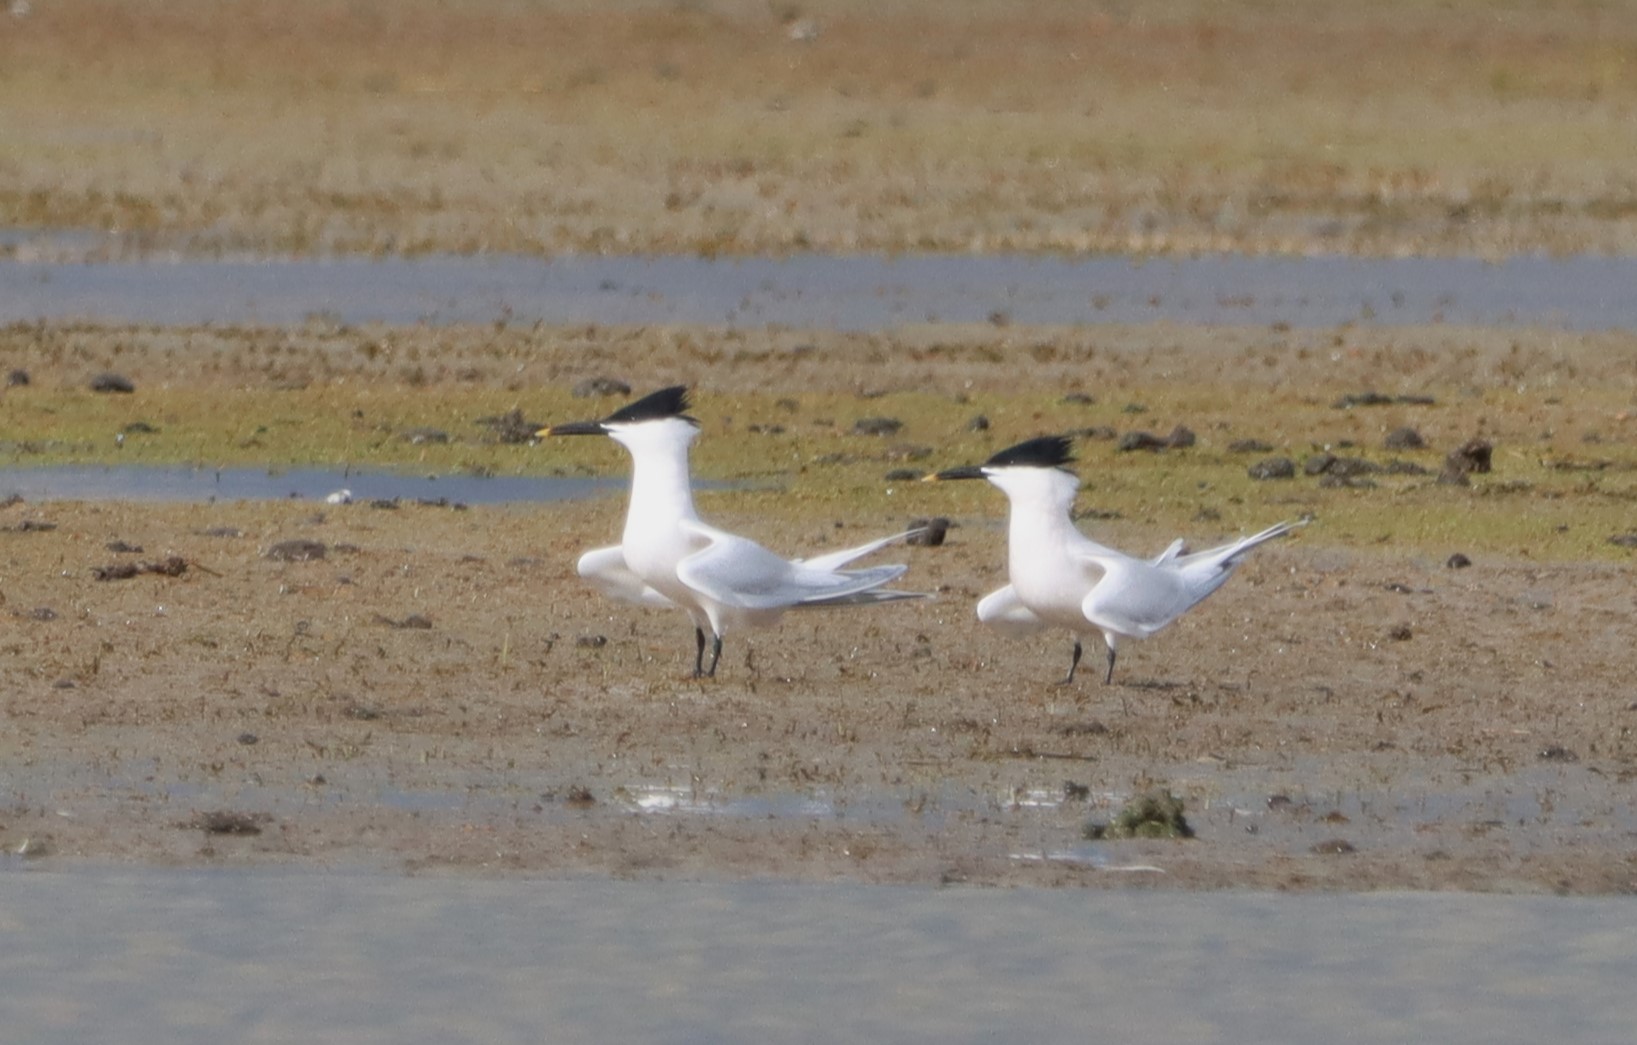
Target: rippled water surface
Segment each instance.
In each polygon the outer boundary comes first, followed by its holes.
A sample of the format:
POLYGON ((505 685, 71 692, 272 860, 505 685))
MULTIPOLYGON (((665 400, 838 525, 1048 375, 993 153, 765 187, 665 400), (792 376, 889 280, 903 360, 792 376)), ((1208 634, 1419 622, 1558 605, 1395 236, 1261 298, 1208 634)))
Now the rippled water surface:
POLYGON ((939 889, 898 887, 509 880, 345 874, 77 870, 0 874, 0 1005, 6 1041, 37 1043, 337 1042, 374 1043, 898 1041, 1433 1042, 1628 1042, 1637 1017, 1629 976, 1637 955, 1637 909, 1627 900, 1420 894, 1327 895, 939 889))
POLYGON ((473 504, 550 501, 578 498, 625 488, 627 479, 611 478, 431 475, 315 469, 285 469, 75 465, 0 470, 0 498, 15 494, 29 500, 231 501, 293 498, 324 499, 340 494, 355 502, 404 499, 473 504))
POLYGON ((943 256, 872 256, 717 259, 662 257, 473 258, 183 261, 143 260, 109 263, 0 261, 0 322, 73 319, 156 324, 289 324, 320 316, 337 322, 429 323, 514 322, 638 324, 666 323, 876 330, 923 323, 1095 324, 1153 322, 1330 326, 1344 323, 1518 325, 1588 330, 1637 327, 1637 258, 1515 258, 1493 263, 1471 259, 1267 258, 1224 256, 1142 261, 1117 257, 943 256))

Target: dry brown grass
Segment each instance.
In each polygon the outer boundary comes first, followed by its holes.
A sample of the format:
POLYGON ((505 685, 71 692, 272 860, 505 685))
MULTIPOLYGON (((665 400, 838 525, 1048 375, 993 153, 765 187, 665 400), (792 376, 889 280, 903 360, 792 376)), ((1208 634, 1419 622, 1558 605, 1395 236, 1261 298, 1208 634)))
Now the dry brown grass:
POLYGON ((300 0, 284 3, 56 1, 0 26, 0 226, 94 228, 119 233, 111 249, 414 252, 422 251, 1197 250, 1413 252, 1632 251, 1637 240, 1637 6, 1631 3, 1439 4, 1413 0, 1361 6, 1326 0, 1229 5, 1190 0, 1155 5, 985 2, 823 5, 812 10, 751 0, 623 4, 300 0), (816 39, 791 38, 810 21, 816 39))

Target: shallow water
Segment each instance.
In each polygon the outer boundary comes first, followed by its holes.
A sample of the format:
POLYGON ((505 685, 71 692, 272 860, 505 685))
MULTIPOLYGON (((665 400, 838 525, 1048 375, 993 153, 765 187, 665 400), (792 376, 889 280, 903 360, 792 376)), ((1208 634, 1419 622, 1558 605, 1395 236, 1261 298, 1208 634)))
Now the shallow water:
POLYGON ((162 324, 293 324, 317 317, 344 323, 515 323, 694 324, 871 330, 927 323, 1075 324, 1168 322, 1326 327, 1347 323, 1390 325, 1435 323, 1595 330, 1637 327, 1637 258, 1515 258, 1496 263, 1456 258, 1268 258, 1221 256, 1146 261, 1120 257, 938 256, 883 257, 866 255, 736 259, 685 257, 448 257, 389 259, 66 262, 0 260, 0 322, 72 320, 162 324))
POLYGON ((180 467, 75 465, 0 470, 0 499, 15 494, 29 501, 80 500, 177 501, 248 500, 296 498, 321 500, 345 490, 354 503, 378 500, 442 501, 464 504, 489 504, 576 499, 625 488, 624 478, 426 475, 322 469, 194 468, 180 467))
POLYGON ((1637 909, 1626 900, 1419 894, 1299 895, 948 889, 873 886, 511 880, 266 872, 83 871, 0 875, 0 1005, 7 1040, 36 1043, 339 1042, 763 1042, 768 1041, 1625 1042, 1637 1020, 1629 973, 1637 956, 1637 909))

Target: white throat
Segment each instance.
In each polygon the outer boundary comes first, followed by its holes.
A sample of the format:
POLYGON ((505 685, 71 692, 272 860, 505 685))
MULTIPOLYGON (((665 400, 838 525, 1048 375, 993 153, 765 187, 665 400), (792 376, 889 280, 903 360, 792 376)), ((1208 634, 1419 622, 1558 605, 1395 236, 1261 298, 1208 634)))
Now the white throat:
POLYGON ((1007 467, 984 470, 986 478, 1007 495, 1009 503, 1009 543, 1012 556, 1045 546, 1058 547, 1072 533, 1079 536, 1070 516, 1080 483, 1072 473, 1057 468, 1007 467))
POLYGON ((681 519, 698 519, 692 498, 689 470, 689 450, 699 430, 691 423, 677 417, 610 427, 609 436, 629 449, 633 460, 632 483, 626 525, 627 538, 635 531, 650 532, 656 526, 672 524, 681 519))

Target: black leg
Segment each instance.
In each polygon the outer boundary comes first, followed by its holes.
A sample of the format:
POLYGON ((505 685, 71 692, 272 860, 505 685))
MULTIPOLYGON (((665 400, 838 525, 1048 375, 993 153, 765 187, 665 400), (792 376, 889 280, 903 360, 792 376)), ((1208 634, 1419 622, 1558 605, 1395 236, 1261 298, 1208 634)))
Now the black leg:
POLYGON ((708 677, 714 678, 721 653, 722 647, 722 640, 720 636, 713 636, 713 643, 712 658, 708 669, 706 673, 708 677))
POLYGON ((704 676, 703 661, 703 656, 706 642, 705 635, 702 629, 696 626, 696 662, 693 677, 699 678, 704 676))
POLYGON ((1071 659, 1071 665, 1067 675, 1057 684, 1063 686, 1072 685, 1076 671, 1082 655, 1082 645, 1080 639, 1076 636, 1071 659))
POLYGON ((1116 651, 1112 646, 1107 649, 1107 672, 1105 678, 1105 685, 1112 683, 1112 679, 1116 657, 1116 651))

